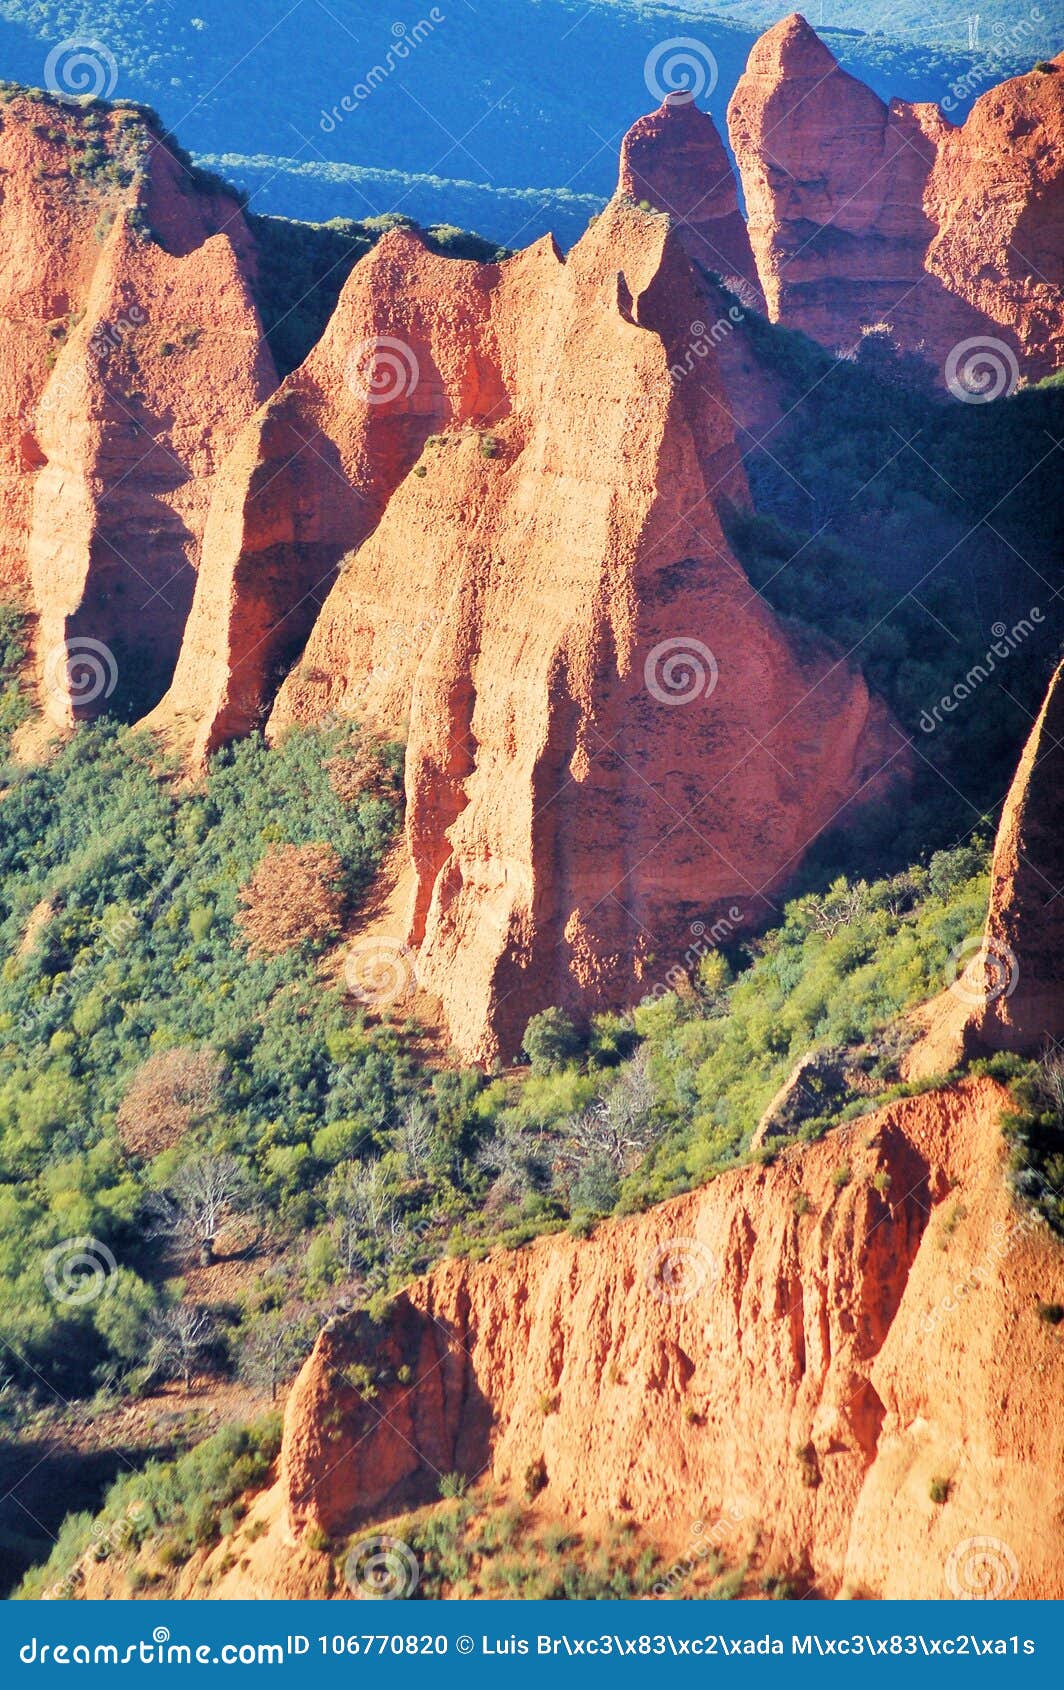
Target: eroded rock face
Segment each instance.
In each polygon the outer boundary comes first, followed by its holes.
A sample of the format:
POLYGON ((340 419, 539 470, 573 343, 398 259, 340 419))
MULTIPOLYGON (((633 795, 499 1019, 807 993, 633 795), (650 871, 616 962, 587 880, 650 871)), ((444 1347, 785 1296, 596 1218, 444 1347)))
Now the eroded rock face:
POLYGON ((990 902, 980 985, 986 1002, 975 1018, 974 1030, 982 1046, 1037 1056, 1051 1043, 1064 1040, 1064 732, 1064 667, 1057 670, 1026 746, 1003 810, 993 857, 990 902))
POLYGON ((201 752, 269 706, 277 642, 312 623, 301 658, 276 696, 269 734, 337 712, 406 741, 407 845, 414 889, 395 941, 411 947, 421 986, 440 1000, 455 1045, 478 1060, 515 1052, 530 1014, 557 1001, 577 1011, 632 1002, 690 948, 692 924, 727 916, 730 932, 757 918, 821 827, 892 772, 902 743, 854 670, 784 634, 727 549, 716 503, 747 498, 726 395, 704 327, 708 300, 678 232, 664 218, 616 200, 565 262, 548 239, 500 267, 439 259, 407 232, 388 235, 352 275, 324 340, 245 430, 219 488, 176 684, 152 721, 201 752))
POLYGON ((10 433, 0 492, 3 507, 2 580, 34 614, 44 710, 58 726, 99 710, 117 688, 127 711, 154 702, 170 679, 191 597, 214 469, 238 430, 276 380, 249 286, 255 254, 236 200, 201 184, 133 111, 82 112, 18 97, 4 106, 5 195, 0 220, 0 264, 6 311, 0 397, 10 433))
POLYGON ((1035 381, 1060 369, 1064 354, 1064 54, 1060 54, 1047 70, 1035 70, 990 89, 976 102, 962 127, 947 129, 940 142, 923 201, 934 230, 926 257, 926 269, 950 294, 967 302, 1016 352, 1022 374, 1035 381))
POLYGON ((739 209, 734 172, 711 116, 699 110, 688 94, 670 94, 657 111, 641 118, 627 133, 622 144, 618 191, 638 203, 668 214, 677 222, 689 253, 700 264, 719 275, 724 284, 754 309, 766 309, 745 222, 739 209))
POLYGON ((1064 320, 1064 176, 1061 141, 1064 124, 1064 60, 996 87, 977 101, 963 127, 954 127, 935 106, 883 101, 845 71, 802 17, 795 13, 770 29, 755 45, 728 109, 729 133, 742 178, 750 238, 771 318, 809 333, 829 347, 851 348, 867 327, 887 322, 899 347, 922 354, 947 384, 952 376, 973 391, 990 376, 961 355, 958 368, 945 366, 952 351, 967 339, 987 336, 1001 340, 1001 392, 1011 389, 1020 370, 1037 380, 1060 366, 1064 320))
MULTIPOLYGON (((445 1262, 399 1297, 383 1332, 364 1329, 360 1316, 334 1322, 323 1332, 288 1401, 273 1532, 257 1546, 247 1575, 220 1546, 214 1595, 293 1593, 292 1575, 314 1526, 337 1539, 436 1495, 439 1472, 489 1473, 494 1484, 521 1494, 527 1469, 542 1461, 544 1516, 577 1522, 629 1513, 668 1540, 682 1521, 713 1522, 728 1563, 788 1577, 802 1590, 907 1599, 973 1595, 982 1572, 963 1548, 973 1536, 996 1540, 993 1595, 1045 1598, 1063 1593, 1064 1430, 1053 1408, 1064 1380, 1064 1349, 1036 1308, 1061 1289, 1061 1251, 1043 1227, 1012 1208, 1004 1177, 1000 1117, 1007 1095, 994 1081, 979 1080, 898 1102, 764 1168, 746 1168, 634 1218, 606 1224, 587 1242, 555 1237, 480 1264, 445 1262), (357 1386, 366 1366, 379 1382, 369 1401, 357 1386), (932 1479, 949 1481, 947 1504, 931 1500, 932 1479), (853 1177, 841 1187, 833 1176, 845 1162, 853 1177)), ((312 1564, 301 1575, 317 1595, 324 1581, 312 1564)))
MULTIPOLYGON (((387 235, 352 273, 324 335, 306 360, 243 428, 216 490, 204 545, 204 563, 173 686, 148 725, 157 728, 195 764, 224 741, 264 721, 285 672, 302 653, 342 565, 377 527, 398 487, 411 475, 433 430, 446 425, 476 427, 506 406, 491 342, 487 306, 493 268, 432 257, 415 234, 398 229, 387 235)), ((315 698, 300 714, 318 718, 344 696, 346 671, 358 658, 346 648, 346 630, 341 643, 315 656, 308 647, 298 686, 315 698)), ((425 643, 417 612, 423 560, 405 559, 394 589, 402 606, 400 639, 415 649, 425 643)), ((387 666, 379 646, 373 659, 382 670, 387 666)), ((396 710, 409 708, 409 691, 396 710)))

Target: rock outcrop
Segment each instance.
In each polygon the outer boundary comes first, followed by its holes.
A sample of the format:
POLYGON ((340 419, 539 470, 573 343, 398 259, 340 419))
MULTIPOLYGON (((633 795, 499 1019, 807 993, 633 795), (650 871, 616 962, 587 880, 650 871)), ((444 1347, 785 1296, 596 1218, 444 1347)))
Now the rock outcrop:
POLYGON ((1050 1044, 1064 1041, 1064 728, 1064 668, 1055 672, 1045 701, 1027 743, 1003 810, 992 863, 990 905, 982 955, 974 962, 982 977, 974 983, 984 1000, 974 1018, 973 1031, 982 1046, 1037 1056, 1050 1044))
POLYGON ((729 132, 743 184, 750 239, 771 318, 805 331, 829 347, 852 348, 867 328, 887 322, 899 347, 924 356, 947 386, 983 395, 1011 390, 1021 372, 1036 380, 1061 366, 1064 321, 1064 59, 1002 84, 980 97, 963 125, 955 128, 935 105, 888 104, 839 67, 830 51, 800 15, 792 14, 759 38, 728 106, 729 132), (993 370, 965 340, 997 339, 1001 349, 990 353, 993 370))
POLYGON ((0 222, 0 262, 6 317, 0 368, 0 404, 8 422, 0 495, 4 519, 0 578, 34 615, 44 710, 59 726, 99 709, 115 691, 128 714, 155 702, 171 677, 192 593, 214 470, 244 420, 277 381, 250 290, 256 256, 236 198, 195 176, 137 110, 70 107, 43 97, 18 96, 6 103, 1 137, 5 190, 0 222))
POLYGON ((478 1060, 514 1053, 529 1015, 556 1001, 578 1012, 632 1002, 691 944, 690 926, 742 905, 738 926, 756 919, 821 828, 900 761, 901 742, 857 673, 822 648, 785 634, 729 553, 716 507, 748 499, 728 403, 705 324, 712 300, 670 220, 616 199, 565 262, 548 239, 500 266, 440 259, 408 231, 389 234, 352 273, 324 339, 245 429, 219 483, 182 656, 171 691, 150 722, 198 756, 270 707, 278 669, 306 644, 272 705, 269 734, 339 712, 406 743, 407 846, 415 888, 393 943, 415 953, 419 984, 440 1001, 455 1045, 478 1060))
POLYGON ((382 1331, 353 1316, 329 1324, 288 1398, 279 1484, 263 1515, 274 1523, 237 1568, 224 1543, 215 1554, 213 1596, 323 1594, 328 1561, 311 1550, 317 1530, 339 1542, 435 1495, 439 1472, 488 1473, 494 1486, 521 1494, 526 1472, 543 1464, 538 1511, 571 1523, 628 1515, 668 1540, 678 1520, 709 1522, 730 1565, 750 1558, 750 1579, 775 1573, 805 1592, 912 1599, 972 1595, 1059 1598, 1064 1591, 1064 1433, 1054 1407, 1064 1381, 1064 1348, 1037 1306, 1064 1291, 1062 1252, 1043 1225, 1013 1209, 1005 1184, 999 1119, 1007 1094, 984 1078, 898 1102, 768 1166, 742 1169, 638 1217, 604 1224, 588 1242, 554 1237, 476 1265, 448 1261, 400 1295, 382 1331))
MULTIPOLYGON (((941 140, 923 199, 934 232, 926 256, 926 271, 950 295, 967 303, 1016 352, 1021 372, 1033 381, 1057 371, 1064 361, 1064 53, 1045 65, 988 90, 974 105, 962 127, 947 129, 941 140)), ((976 372, 973 390, 981 393, 992 378, 976 372)))
POLYGON ((676 221, 689 254, 700 264, 713 273, 749 307, 764 311, 765 305, 745 221, 739 208, 734 172, 711 116, 698 108, 689 94, 669 94, 659 109, 635 122, 622 141, 618 191, 638 204, 666 213, 676 221))

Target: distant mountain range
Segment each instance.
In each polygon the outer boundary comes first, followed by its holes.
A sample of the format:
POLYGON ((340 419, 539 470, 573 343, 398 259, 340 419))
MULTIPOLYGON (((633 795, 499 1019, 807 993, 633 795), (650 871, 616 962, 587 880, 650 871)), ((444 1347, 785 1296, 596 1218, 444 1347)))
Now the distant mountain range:
MULTIPOLYGON (((475 225, 497 241, 526 241, 552 227, 567 242, 585 226, 588 213, 611 192, 620 133, 686 68, 719 121, 757 33, 787 10, 783 0, 739 0, 708 6, 689 0, 662 5, 620 0, 419 0, 387 17, 366 0, 148 0, 0 0, 0 72, 16 81, 133 99, 153 105, 196 155, 214 159, 253 196, 254 209, 293 216, 358 218, 390 210, 475 225), (80 58, 70 43, 93 43, 80 58)), ((849 25, 868 22, 848 0, 824 0, 826 37, 842 63, 885 96, 941 101, 964 82, 950 109, 958 119, 985 87, 1028 65, 1053 43, 1010 22, 1010 31, 971 52, 963 15, 932 8, 930 22, 914 11, 875 20, 882 32, 861 34, 849 25)), ((1009 18, 998 4, 985 18, 1009 18)))

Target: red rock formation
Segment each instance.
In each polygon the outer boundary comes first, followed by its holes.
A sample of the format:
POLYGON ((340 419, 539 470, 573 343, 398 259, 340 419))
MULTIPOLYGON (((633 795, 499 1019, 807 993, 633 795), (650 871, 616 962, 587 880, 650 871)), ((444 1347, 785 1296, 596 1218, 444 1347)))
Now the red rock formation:
MULTIPOLYGON (((1000 338, 1001 391, 1012 388, 1007 357, 1016 356, 1034 380, 1060 366, 1064 320, 1059 284, 1064 280, 1064 177, 1061 166, 1064 117, 1064 58, 1048 73, 1032 71, 982 95, 962 128, 954 128, 934 105, 887 104, 843 70, 803 18, 794 13, 769 30, 755 45, 728 107, 729 133, 742 178, 750 238, 771 316, 833 347, 852 347, 866 327, 887 321, 900 347, 922 353, 947 382, 946 360, 957 344, 975 336, 1000 338)), ((970 369, 971 387, 987 377, 987 370, 970 369)), ((963 387, 968 366, 962 354, 959 376, 963 387)))
POLYGON ((45 711, 60 725, 97 709, 117 685, 128 703, 155 701, 171 675, 191 595, 213 470, 238 428, 276 380, 249 288, 255 255, 238 205, 230 195, 202 187, 134 111, 74 112, 54 102, 17 98, 5 107, 2 143, 8 163, 0 235, 0 270, 10 281, 14 366, 0 400, 16 417, 1 495, 6 518, 3 578, 35 612, 45 711))
MULTIPOLYGON (((384 335, 403 343, 422 377, 411 397, 378 407, 345 397, 336 413, 354 441, 404 434, 378 482, 359 468, 369 521, 387 478, 397 482, 372 532, 349 555, 271 717, 270 732, 338 710, 407 741, 407 843, 417 885, 400 939, 416 951, 419 982, 440 999, 454 1043, 477 1059, 515 1051, 528 1016, 553 1001, 579 1010, 631 1002, 690 947, 692 925, 740 904, 738 926, 760 912, 819 830, 896 758, 900 743, 853 670, 784 635, 729 553, 714 505, 723 493, 746 497, 727 404, 703 324, 708 302, 668 221, 616 200, 565 262, 547 240, 499 268, 436 259, 409 236, 390 238, 352 275, 332 333, 277 400, 296 404, 302 380, 335 392, 351 348, 384 335)), ((254 557, 231 549, 227 568, 249 584, 232 595, 229 629, 258 628, 254 557)), ((240 672, 224 651, 203 676, 240 672)), ((212 572, 205 566, 199 589, 207 604, 212 572)))
POLYGON ((982 1045, 1031 1055, 1040 1053, 1050 1041, 1064 1041, 1064 727, 1064 666, 1058 668, 1024 751, 1002 813, 992 864, 991 894, 980 976, 974 983, 986 999, 974 1017, 974 1031, 982 1045))
POLYGON ((659 110, 638 120, 625 136, 621 152, 618 191, 638 203, 669 214, 676 220, 692 258, 714 273, 750 307, 764 311, 764 300, 746 226, 739 208, 734 173, 712 118, 698 109, 688 94, 668 94, 659 110))
MULTIPOLYGON (((322 340, 243 429, 217 488, 204 546, 204 565, 172 689, 150 722, 194 762, 263 718, 285 670, 300 655, 344 557, 375 529, 398 485, 410 475, 432 430, 444 424, 472 425, 491 416, 502 400, 486 320, 492 269, 431 257, 415 234, 396 229, 354 269, 322 340)), ((322 695, 322 710, 343 693, 348 654, 343 648, 329 653, 312 683, 322 695)), ((417 645, 417 559, 397 583, 408 618, 403 637, 417 645)))
POLYGON ((1064 56, 1060 54, 1048 70, 1034 70, 992 88, 978 99, 961 128, 945 130, 923 198, 934 232, 925 258, 926 270, 950 294, 966 301, 1018 356, 1021 370, 1033 381, 1053 373, 1064 360, 1064 56))
POLYGON ((789 1577, 801 1590, 912 1599, 972 1594, 980 1574, 972 1538, 992 1539, 989 1594, 1040 1599, 1064 1595, 1064 1431, 1054 1407, 1064 1380, 1064 1349, 1037 1305, 1064 1292, 1062 1252, 1043 1226, 1013 1209, 1005 1186, 999 1117, 1007 1096, 993 1081, 977 1080, 896 1103, 764 1168, 748 1167, 638 1217, 604 1224, 589 1242, 555 1237, 480 1264, 446 1262, 399 1297, 382 1335, 355 1316, 325 1329, 288 1400, 278 1493, 262 1514, 275 1523, 240 1570, 224 1543, 214 1558, 212 1596, 324 1594, 327 1564, 306 1543, 313 1527, 338 1539, 435 1495, 439 1472, 489 1473, 494 1484, 521 1494, 526 1468, 542 1460, 547 1481, 536 1509, 571 1523, 630 1512, 646 1531, 672 1539, 678 1521, 710 1521, 729 1562, 789 1577), (368 1367, 378 1384, 368 1400, 350 1370, 368 1367), (946 1502, 931 1499, 932 1480, 948 1481, 946 1502), (833 1177, 844 1162, 852 1169, 848 1185, 833 1177))
POLYGON ((3 182, 0 210, 0 423, 0 585, 6 596, 28 596, 28 573, 25 554, 33 473, 40 465, 40 453, 32 434, 36 409, 70 319, 88 291, 99 250, 94 234, 101 207, 92 194, 72 195, 67 174, 69 157, 62 117, 21 96, 4 103, 0 131, 0 172, 3 182))

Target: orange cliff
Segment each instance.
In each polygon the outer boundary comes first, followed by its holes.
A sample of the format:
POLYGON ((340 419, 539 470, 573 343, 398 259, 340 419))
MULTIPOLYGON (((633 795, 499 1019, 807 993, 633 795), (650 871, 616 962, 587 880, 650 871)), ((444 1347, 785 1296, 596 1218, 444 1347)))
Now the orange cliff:
MULTIPOLYGON (((1012 1099, 996 1079, 972 1073, 836 1127, 810 1147, 794 1146, 635 1217, 603 1223, 589 1241, 553 1237, 478 1264, 446 1261, 397 1296, 381 1329, 358 1314, 330 1321, 290 1391, 277 1482, 248 1516, 261 1540, 221 1546, 205 1565, 215 1596, 348 1594, 319 1541, 341 1544, 435 1495, 440 1473, 465 1472, 518 1495, 530 1470, 542 1481, 535 1512, 573 1524, 627 1516, 673 1549, 679 1521, 711 1523, 709 1540, 756 1590, 765 1577, 784 1578, 798 1594, 906 1599, 960 1597, 1059 1599, 1064 1595, 1064 1429, 1054 1408, 1064 1384, 1064 1344, 1044 1311, 1064 1299, 1064 1248, 1042 1218, 1013 1198, 1002 1122, 1012 1099)), ((997 838, 987 933, 991 964, 1007 944, 1010 974, 989 974, 981 1046, 1035 1051, 1064 1030, 1059 924, 1052 898, 1061 876, 1064 665, 1054 677, 1006 803, 997 838)))
POLYGON ((603 1224, 589 1241, 553 1237, 477 1265, 447 1261, 396 1298, 382 1330, 353 1315, 326 1326, 287 1401, 278 1484, 251 1506, 246 1527, 184 1575, 214 1597, 348 1595, 320 1541, 369 1535, 409 1507, 436 1497, 441 1473, 484 1474, 505 1493, 523 1496, 526 1471, 543 1466, 534 1515, 575 1524, 630 1517, 664 1545, 675 1545, 700 1521, 731 1567, 747 1561, 751 1590, 763 1575, 786 1577, 798 1593, 922 1599, 972 1595, 1060 1598, 1064 1593, 1064 1429, 1055 1408, 1064 1382, 1064 1345, 1037 1312, 1040 1301, 1064 1297, 1064 1254, 1043 1225, 1013 1208, 1005 1183, 999 1118, 1007 1096, 992 1079, 902 1100, 766 1167, 747 1167, 637 1217, 603 1224))
POLYGON ((480 1061, 515 1052, 529 1015, 554 1002, 581 1012, 633 1002, 691 943, 691 925, 733 911, 731 930, 757 918, 819 831, 904 764, 901 741, 855 671, 816 643, 785 633, 731 556, 716 507, 747 499, 728 398, 704 324, 721 297, 701 280, 671 219, 616 199, 565 261, 548 238, 500 266, 437 258, 407 231, 387 235, 351 275, 323 340, 244 429, 216 487, 197 590, 172 689, 149 721, 195 759, 270 707, 278 669, 302 653, 272 704, 268 733, 339 713, 406 742, 406 844, 414 891, 390 939, 414 952, 419 984, 439 1000, 455 1046, 480 1061))
POLYGON ((936 106, 883 101, 844 70, 802 16, 793 13, 758 39, 728 107, 729 134, 742 180, 750 239, 771 318, 805 331, 829 347, 852 348, 865 328, 886 321, 900 347, 924 355, 946 384, 981 393, 988 378, 1010 392, 1021 372, 1035 381, 1061 366, 1064 323, 1064 58, 993 88, 978 99, 963 126, 954 127, 936 106), (1000 341, 991 372, 967 348, 947 367, 953 349, 976 336, 1000 341))
POLYGON ((192 593, 212 474, 241 423, 277 381, 250 290, 255 252, 236 198, 196 178, 132 108, 76 108, 42 96, 17 95, 6 102, 0 142, 5 188, 0 215, 0 260, 5 314, 0 390, 7 440, 0 473, 0 579, 35 617, 35 651, 45 712, 57 726, 99 709, 116 689, 126 711, 154 703, 170 679, 192 593))

